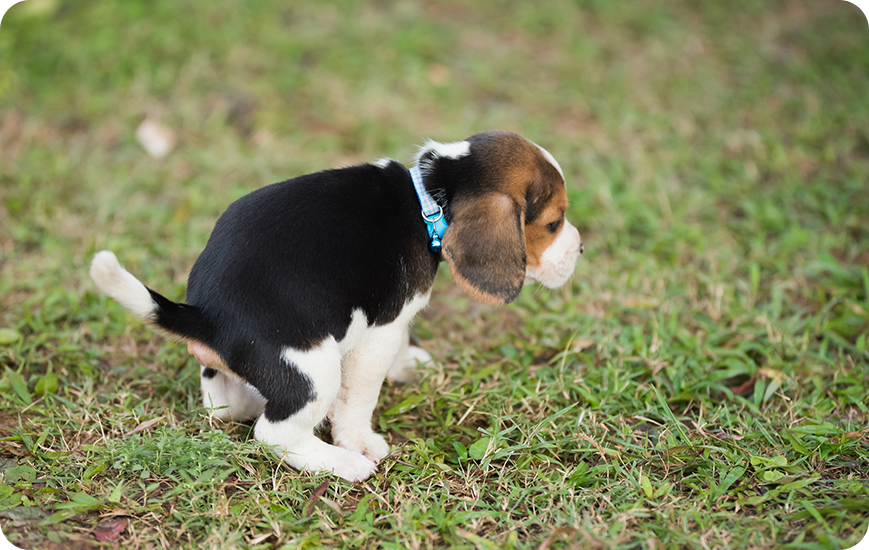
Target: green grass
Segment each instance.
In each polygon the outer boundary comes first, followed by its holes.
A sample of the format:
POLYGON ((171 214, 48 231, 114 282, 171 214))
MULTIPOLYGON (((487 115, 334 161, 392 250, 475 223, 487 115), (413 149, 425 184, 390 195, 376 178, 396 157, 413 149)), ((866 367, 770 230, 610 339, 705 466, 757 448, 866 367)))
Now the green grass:
POLYGON ((848 548, 863 539, 869 524, 869 25, 856 6, 838 0, 705 2, 402 2, 77 2, 29 0, 12 8, 0 25, 0 528, 20 548, 75 549, 107 545, 126 548, 277 548, 334 546, 404 548, 848 548), (553 152, 569 178, 570 216, 587 245, 571 284, 560 290, 529 288, 508 308, 491 308, 465 296, 442 270, 430 306, 414 325, 413 338, 437 358, 417 384, 385 385, 374 419, 395 449, 376 476, 359 485, 279 468, 245 425, 210 426, 198 398, 198 367, 181 346, 167 341, 97 292, 86 273, 93 252, 108 247, 145 283, 180 300, 188 271, 221 211, 234 199, 259 186, 315 170, 389 156, 408 162, 424 137, 452 141, 492 127, 519 131, 553 152), (135 141, 134 130, 147 115, 175 129, 179 146, 163 160, 150 159, 135 141))

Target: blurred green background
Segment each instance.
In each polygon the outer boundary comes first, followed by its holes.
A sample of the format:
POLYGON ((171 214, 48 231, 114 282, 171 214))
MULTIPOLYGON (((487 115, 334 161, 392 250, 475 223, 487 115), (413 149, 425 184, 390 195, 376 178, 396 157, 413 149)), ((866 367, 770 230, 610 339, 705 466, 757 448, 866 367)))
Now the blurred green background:
POLYGON ((128 547, 276 547, 293 544, 500 547, 585 544, 607 547, 848 547, 861 539, 869 518, 867 408, 869 400, 869 23, 857 7, 842 0, 695 2, 685 0, 597 1, 379 1, 297 2, 28 0, 11 8, 0 24, 0 368, 0 524, 12 539, 45 546, 93 543, 99 519, 114 514, 131 522, 117 537, 128 547), (305 503, 321 480, 274 470, 243 426, 223 427, 232 437, 198 442, 215 457, 234 456, 223 479, 179 485, 166 464, 188 463, 179 456, 136 469, 127 440, 147 450, 170 437, 184 450, 204 425, 198 399, 198 368, 180 346, 169 343, 96 292, 86 273, 93 252, 108 247, 145 283, 175 299, 183 297, 186 275, 225 206, 254 188, 309 172, 391 156, 408 164, 424 138, 450 142, 495 127, 517 131, 548 149, 564 168, 571 204, 568 215, 587 247, 570 285, 555 291, 529 287, 507 308, 490 308, 463 296, 443 269, 429 308, 422 314, 412 337, 436 356, 421 385, 386 386, 375 420, 399 451, 371 491, 332 481, 327 505, 306 516, 305 503), (172 133, 173 149, 162 158, 150 157, 135 135, 144 120, 172 133), (163 435, 124 437, 156 417, 163 435), (154 506, 176 510, 152 519, 154 506), (226 501, 234 513, 214 515, 226 501))

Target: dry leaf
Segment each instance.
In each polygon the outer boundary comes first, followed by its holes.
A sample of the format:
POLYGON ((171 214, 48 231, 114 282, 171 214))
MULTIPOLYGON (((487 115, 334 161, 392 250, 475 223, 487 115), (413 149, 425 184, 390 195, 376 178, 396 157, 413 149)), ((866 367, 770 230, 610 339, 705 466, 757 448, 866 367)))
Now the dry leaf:
POLYGON ((117 538, 125 529, 131 520, 124 519, 120 520, 101 521, 95 528, 94 532, 98 541, 103 542, 111 541, 117 538))
POLYGON ((147 429, 164 419, 164 415, 141 423, 135 428, 126 434, 124 436, 129 436, 147 429))
POLYGON ((317 487, 309 498, 305 505, 303 513, 303 517, 308 517, 312 514, 316 504, 318 500, 322 497, 329 485, 329 481, 327 480, 317 487))
POLYGON ((165 126, 150 119, 145 119, 139 126, 136 131, 136 136, 137 140, 150 155, 155 158, 162 158, 174 149, 176 141, 175 135, 173 131, 165 126))
POLYGON ((595 342, 591 340, 584 339, 582 340, 577 340, 571 343, 570 349, 575 352, 580 352, 588 348, 589 348, 595 344, 595 342))

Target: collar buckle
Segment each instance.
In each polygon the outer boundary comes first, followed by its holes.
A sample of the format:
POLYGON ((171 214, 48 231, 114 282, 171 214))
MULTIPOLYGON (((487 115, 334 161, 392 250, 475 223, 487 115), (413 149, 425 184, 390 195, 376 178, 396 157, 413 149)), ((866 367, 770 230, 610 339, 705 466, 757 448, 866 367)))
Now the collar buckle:
POLYGON ((421 171, 418 166, 414 166, 410 171, 416 193, 422 209, 421 215, 426 224, 429 236, 429 249, 434 253, 440 253, 442 249, 442 241, 444 233, 448 225, 444 217, 443 209, 431 196, 426 190, 423 184, 421 171))

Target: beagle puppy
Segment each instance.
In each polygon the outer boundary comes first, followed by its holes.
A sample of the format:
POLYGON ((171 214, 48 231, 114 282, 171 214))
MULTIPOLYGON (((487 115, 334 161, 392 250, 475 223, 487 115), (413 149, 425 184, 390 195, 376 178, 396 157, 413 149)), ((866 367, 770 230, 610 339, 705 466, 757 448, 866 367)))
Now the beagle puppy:
POLYGON ((457 284, 479 301, 503 305, 515 299, 525 283, 537 282, 557 288, 568 279, 583 248, 578 231, 565 218, 567 203, 564 175, 557 161, 544 149, 512 131, 490 131, 453 143, 425 142, 410 169, 391 159, 307 175, 261 188, 233 202, 219 220, 189 275, 186 304, 173 302, 150 289, 121 267, 112 251, 100 251, 94 258, 89 273, 99 288, 133 313, 185 343, 201 364, 202 402, 215 418, 239 421, 256 418, 255 437, 273 449, 280 458, 299 471, 329 471, 351 482, 371 476, 390 449, 383 437, 372 430, 371 419, 385 375, 398 374, 424 352, 408 346, 408 323, 427 304, 440 260, 445 260, 457 284), (328 417, 334 446, 315 437, 314 428, 328 417))

